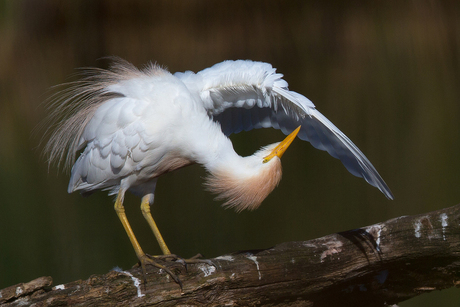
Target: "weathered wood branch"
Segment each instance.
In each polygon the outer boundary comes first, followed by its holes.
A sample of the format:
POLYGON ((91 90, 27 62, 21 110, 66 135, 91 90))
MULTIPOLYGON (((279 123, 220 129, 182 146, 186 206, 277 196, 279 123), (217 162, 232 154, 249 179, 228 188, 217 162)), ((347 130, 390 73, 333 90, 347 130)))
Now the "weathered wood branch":
POLYGON ((34 306, 90 305, 105 306, 170 306, 174 305, 243 306, 384 306, 394 304, 423 293, 460 285, 460 205, 421 215, 401 217, 367 227, 334 234, 308 241, 284 243, 265 250, 244 251, 211 259, 215 267, 203 263, 188 265, 187 271, 180 263, 173 266, 183 283, 183 294, 178 285, 165 273, 153 267, 148 268, 147 283, 139 285, 143 275, 138 267, 122 272, 112 271, 104 275, 94 275, 87 279, 53 287, 51 277, 42 277, 28 283, 15 285, 0 291, 0 304, 7 306, 21 306, 35 304, 34 306))

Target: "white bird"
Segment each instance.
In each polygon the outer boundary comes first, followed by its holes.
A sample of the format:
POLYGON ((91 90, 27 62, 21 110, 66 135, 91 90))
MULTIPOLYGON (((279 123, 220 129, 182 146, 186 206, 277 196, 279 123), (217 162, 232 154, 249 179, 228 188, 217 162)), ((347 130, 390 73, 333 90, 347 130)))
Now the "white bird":
POLYGON ((158 176, 195 163, 202 165, 209 172, 205 185, 212 192, 218 194, 217 198, 225 200, 224 206, 233 207, 236 211, 256 209, 278 184, 282 174, 280 157, 295 137, 308 141, 316 148, 327 151, 330 155, 341 160, 344 165, 353 175, 364 178, 368 183, 376 187, 389 199, 393 199, 393 195, 374 167, 359 149, 340 130, 318 111, 309 99, 288 89, 288 84, 271 64, 246 60, 225 61, 196 73, 190 71, 172 74, 159 66, 151 64, 141 71, 124 60, 116 58, 110 69, 90 69, 83 79, 74 83, 67 91, 59 94, 52 105, 55 109, 51 115, 56 123, 56 129, 52 134, 45 150, 49 153, 49 162, 65 160, 68 167, 73 163, 68 189, 69 193, 76 191, 86 194, 100 189, 109 191, 109 195, 116 195, 115 209, 129 237, 144 271, 147 263, 159 265, 143 252, 124 213, 123 201, 126 190, 142 197, 141 209, 165 255, 170 253, 150 213, 158 176), (233 133, 268 127, 279 129, 288 136, 283 142, 272 144, 262 148, 251 156, 242 157, 236 153, 228 136, 233 133), (79 151, 78 159, 74 162, 79 151))

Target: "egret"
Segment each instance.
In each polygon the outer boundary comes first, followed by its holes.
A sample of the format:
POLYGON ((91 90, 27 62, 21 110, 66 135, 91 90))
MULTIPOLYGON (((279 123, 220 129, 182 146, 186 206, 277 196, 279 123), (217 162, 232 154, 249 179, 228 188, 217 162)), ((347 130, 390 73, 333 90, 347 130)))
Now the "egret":
POLYGON ((72 165, 68 193, 79 191, 83 194, 89 194, 97 190, 108 190, 110 195, 117 195, 114 208, 131 242, 145 275, 145 265, 150 264, 161 267, 154 258, 145 254, 134 235, 125 213, 123 202, 125 192, 129 191, 141 197, 141 209, 165 256, 171 254, 150 212, 157 180, 161 175, 195 163, 202 165, 208 173, 205 184, 206 188, 217 195, 217 199, 225 201, 223 205, 237 210, 255 210, 280 182, 282 172, 280 158, 296 136, 311 143, 315 148, 326 151, 332 156, 339 159, 352 175, 364 178, 368 183, 377 188, 389 199, 394 199, 391 191, 371 163, 352 141, 315 108, 314 104, 304 96, 288 89, 288 84, 271 64, 247 60, 225 61, 196 73, 189 71, 172 74, 158 65, 151 64, 140 70, 123 59, 115 58, 110 69, 89 69, 80 81, 73 82, 69 88, 55 97, 51 116, 55 122, 55 129, 52 133, 45 149, 49 156, 49 162, 65 163, 68 168, 72 165), (236 153, 228 136, 234 133, 269 127, 279 129, 288 136, 284 141, 263 147, 251 156, 243 157, 236 153))

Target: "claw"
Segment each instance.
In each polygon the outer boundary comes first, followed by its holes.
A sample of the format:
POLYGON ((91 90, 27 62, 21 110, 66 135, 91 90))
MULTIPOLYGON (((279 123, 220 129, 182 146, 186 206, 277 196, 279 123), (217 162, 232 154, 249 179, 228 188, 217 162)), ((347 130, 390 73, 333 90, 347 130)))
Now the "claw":
MULTIPOLYGON (((146 277, 147 273, 145 266, 147 265, 151 265, 155 267, 165 271, 179 286, 182 294, 183 292, 183 286, 181 281, 178 276, 171 271, 167 266, 163 265, 160 264, 155 261, 154 262, 155 257, 146 254, 140 259, 139 260, 140 264, 143 274, 144 285, 147 281, 146 277)), ((171 256, 166 254, 164 258, 171 258, 166 256, 171 256)), ((159 258, 163 258, 164 257, 157 257, 159 258)))
POLYGON ((188 262, 186 263, 205 263, 211 266, 214 266, 217 270, 217 267, 211 260, 207 259, 198 259, 204 257, 201 253, 198 254, 194 256, 189 259, 187 259, 188 262))
POLYGON ((185 259, 174 254, 161 255, 155 256, 145 254, 139 258, 139 263, 142 269, 143 275, 144 285, 146 282, 146 276, 147 274, 146 269, 146 265, 152 265, 157 268, 164 270, 180 287, 182 294, 183 292, 182 282, 179 277, 171 271, 168 267, 177 263, 182 265, 187 272, 187 264, 195 264, 204 263, 208 265, 213 266, 217 269, 217 267, 211 260, 205 259, 197 259, 203 257, 200 253, 188 259, 185 259), (164 265, 157 262, 159 261, 163 261, 164 265))

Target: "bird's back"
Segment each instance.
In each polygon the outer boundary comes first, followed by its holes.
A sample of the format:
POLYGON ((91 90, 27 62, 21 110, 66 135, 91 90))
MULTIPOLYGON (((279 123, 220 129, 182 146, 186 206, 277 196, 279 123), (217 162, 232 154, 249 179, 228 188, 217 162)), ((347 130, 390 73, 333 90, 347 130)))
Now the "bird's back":
MULTIPOLYGON (((85 116, 80 130, 73 130, 65 136, 69 152, 82 151, 72 168, 68 192, 79 190, 83 193, 98 189, 112 189, 111 193, 117 192, 123 180, 127 181, 128 188, 145 183, 164 173, 191 163, 178 152, 174 145, 174 138, 177 138, 177 128, 191 118, 193 112, 197 112, 196 102, 182 82, 165 70, 153 66, 144 71, 130 71, 125 67, 117 68, 124 73, 117 79, 98 87, 92 83, 91 88, 103 88, 93 92, 89 87, 81 86, 74 89, 74 95, 84 92, 93 99, 92 112, 88 111, 88 106, 82 105, 80 112, 75 112, 67 121, 76 122, 76 118, 85 116), (73 145, 69 143, 73 140, 73 145)), ((64 142, 61 135, 60 144, 64 142)), ((95 82, 103 78, 97 77, 95 82)))

